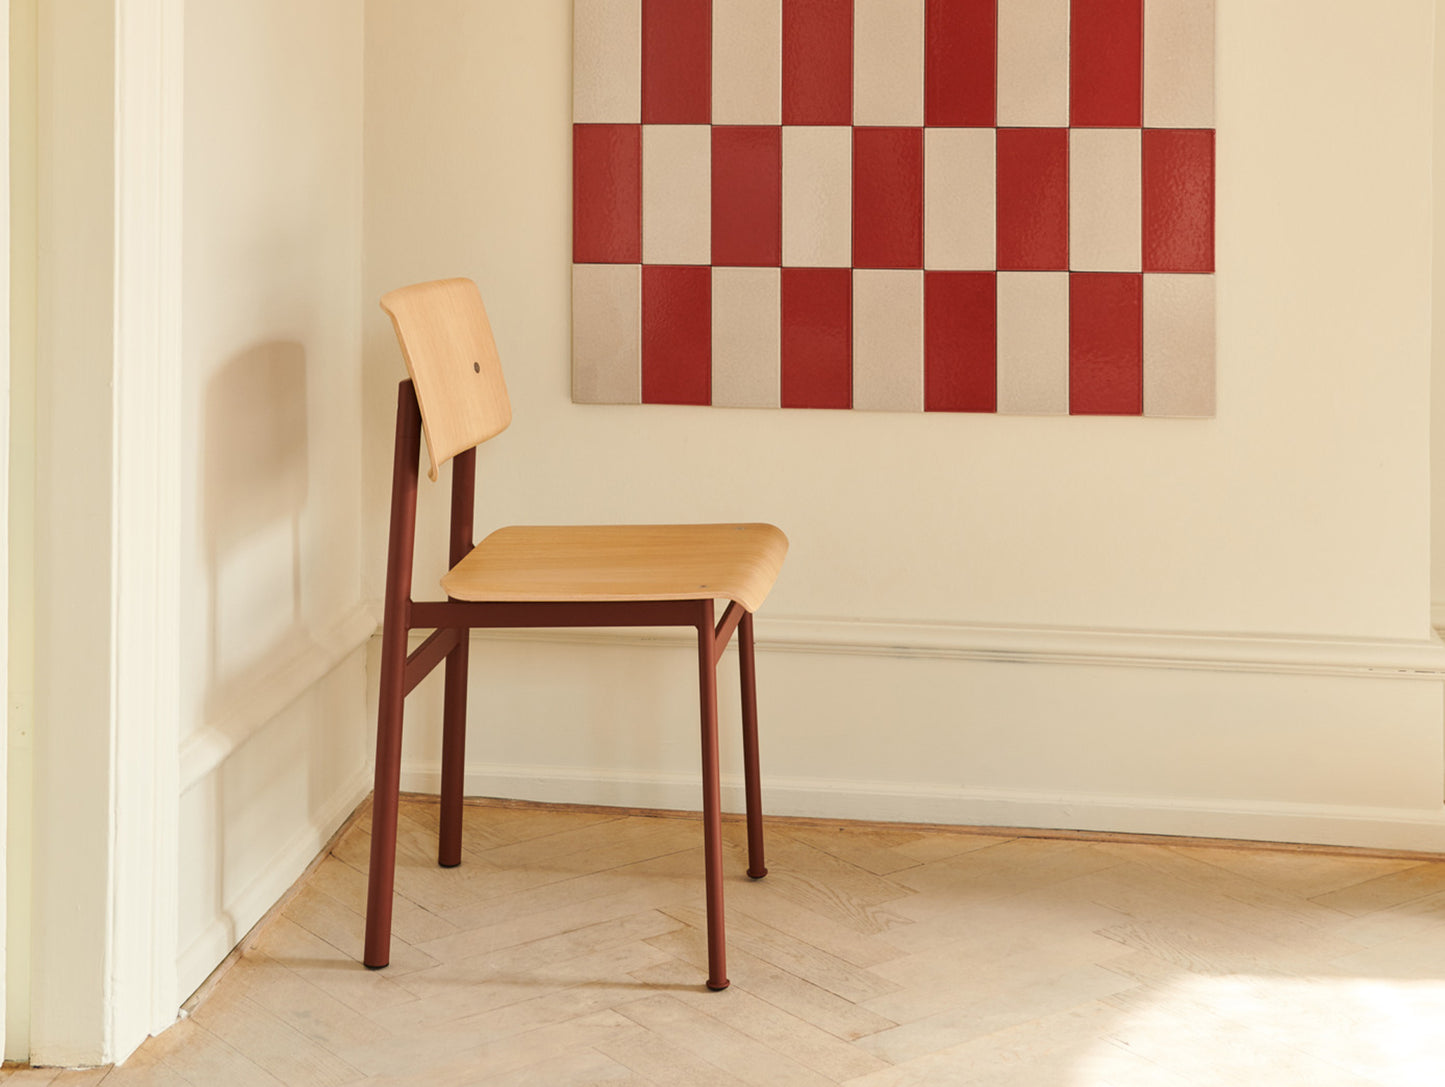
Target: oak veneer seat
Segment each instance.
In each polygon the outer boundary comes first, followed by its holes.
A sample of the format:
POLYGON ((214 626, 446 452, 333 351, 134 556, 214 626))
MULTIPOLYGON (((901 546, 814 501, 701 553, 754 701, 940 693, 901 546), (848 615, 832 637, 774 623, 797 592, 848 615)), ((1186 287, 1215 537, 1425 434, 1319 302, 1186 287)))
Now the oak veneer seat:
POLYGON ((754 613, 761 605, 780 570, 787 548, 786 536, 769 524, 709 524, 701 525, 513 526, 494 531, 440 581, 448 596, 467 601, 603 601, 729 599, 754 613))
POLYGON ((378 716, 377 761, 365 957, 366 965, 379 968, 389 962, 403 699, 441 660, 447 661, 444 706, 439 864, 459 864, 468 645, 465 631, 471 627, 681 625, 697 629, 703 757, 703 808, 710 989, 727 987, 723 930, 719 769, 717 743, 716 664, 729 639, 737 632, 742 686, 744 768, 750 876, 765 875, 758 766, 752 613, 761 606, 780 570, 789 543, 781 530, 766 524, 516 526, 499 529, 474 545, 472 533, 476 446, 506 429, 512 413, 490 322, 476 285, 463 278, 404 287, 382 296, 411 379, 400 387, 378 716), (440 582, 447 602, 417 602, 410 597, 420 436, 424 433, 432 481, 446 462, 454 459, 450 569, 440 582), (407 632, 428 627, 436 632, 408 656, 407 632), (723 617, 714 626, 714 603, 728 601, 723 617))

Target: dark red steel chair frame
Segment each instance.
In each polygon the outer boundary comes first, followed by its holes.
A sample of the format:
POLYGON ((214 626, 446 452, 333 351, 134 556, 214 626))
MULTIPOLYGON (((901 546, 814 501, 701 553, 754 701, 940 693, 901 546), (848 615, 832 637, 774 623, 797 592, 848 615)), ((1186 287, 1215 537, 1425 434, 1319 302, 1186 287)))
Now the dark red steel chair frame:
MULTIPOLYGON (((475 628, 683 626, 697 629, 702 753, 704 847, 709 969, 706 986, 717 991, 726 987, 720 789, 718 756, 716 667, 735 629, 739 636, 749 877, 756 879, 766 875, 763 851, 752 614, 732 601, 715 624, 713 600, 590 602, 521 602, 413 601, 411 591, 420 456, 421 416, 411 380, 399 386, 379 700, 377 750, 364 962, 373 969, 389 964, 404 699, 441 661, 446 661, 438 864, 449 868, 461 863, 461 850, 469 630, 475 628), (414 651, 407 654, 408 632, 416 628, 435 631, 414 651)), ((475 448, 453 457, 449 563, 453 567, 473 549, 475 448)))

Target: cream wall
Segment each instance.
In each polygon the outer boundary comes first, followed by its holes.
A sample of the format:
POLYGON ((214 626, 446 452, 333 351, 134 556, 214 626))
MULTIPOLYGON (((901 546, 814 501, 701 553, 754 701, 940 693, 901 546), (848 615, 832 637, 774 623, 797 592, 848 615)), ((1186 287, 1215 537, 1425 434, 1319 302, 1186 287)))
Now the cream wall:
MULTIPOLYGON (((1209 421, 932 416, 572 405, 569 399, 570 3, 370 0, 367 6, 364 277, 367 593, 380 595, 394 386, 402 371, 375 297, 398 283, 465 273, 481 284, 507 368, 516 421, 479 459, 479 530, 515 521, 769 519, 792 537, 790 561, 758 625, 769 810, 1443 846, 1441 652, 1430 633, 1430 281, 1433 4, 1219 0, 1219 418, 1209 421)), ((478 638, 468 789, 558 799, 695 804, 689 656, 668 640, 610 639, 600 653, 564 638, 478 638)), ((419 695, 410 717, 406 785, 435 782, 435 706, 419 695)), ((424 488, 419 585, 440 574, 445 487, 424 488)))
POLYGON ((179 992, 189 993, 287 887, 366 792, 363 644, 375 625, 361 598, 361 400, 359 291, 361 268, 362 6, 345 0, 249 0, 244 4, 192 0, 185 9, 183 494, 187 513, 183 533, 179 992))

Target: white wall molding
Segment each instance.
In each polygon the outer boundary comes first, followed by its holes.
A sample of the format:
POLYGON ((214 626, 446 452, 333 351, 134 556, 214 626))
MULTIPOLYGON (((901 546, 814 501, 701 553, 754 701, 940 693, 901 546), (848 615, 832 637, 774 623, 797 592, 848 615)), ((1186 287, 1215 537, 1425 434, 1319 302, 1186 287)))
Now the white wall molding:
POLYGON ((245 935, 287 891, 372 789, 371 768, 363 768, 308 825, 303 827, 279 850, 262 872, 230 900, 225 913, 211 922, 202 933, 180 952, 177 967, 179 989, 184 999, 196 990, 245 935))
MULTIPOLYGON (((946 785, 770 777, 764 769, 763 807, 766 814, 978 827, 1060 828, 1114 832, 1445 852, 1445 806, 1432 810, 1277 802, 980 789, 946 785)), ((700 784, 695 775, 682 773, 593 771, 566 767, 471 764, 465 776, 466 795, 523 798, 540 802, 594 804, 692 811, 700 808, 700 784)), ((414 761, 404 764, 401 782, 403 791, 437 793, 440 777, 439 763, 414 761)), ((724 811, 743 811, 743 787, 740 775, 722 775, 724 811)))
MULTIPOLYGON (((1445 645, 1438 638, 1404 639, 1356 639, 1279 635, 1258 635, 892 621, 773 617, 761 613, 757 620, 757 643, 760 650, 919 659, 940 659, 1054 665, 1075 665, 1424 680, 1438 682, 1445 678, 1445 645)), ((669 647, 693 644, 691 636, 682 630, 542 629, 509 631, 474 630, 472 639, 669 647)))
POLYGON ((113 692, 111 973, 116 987, 109 1008, 109 1060, 122 1061, 142 1040, 173 1022, 179 1005, 174 964, 178 901, 177 744, 180 715, 180 593, 178 571, 183 517, 180 476, 182 355, 180 314, 183 81, 183 0, 123 0, 115 8, 115 324, 112 536, 113 540, 113 692))
POLYGON ((174 1021, 178 875, 177 760, 179 622, 178 551, 182 512, 179 498, 180 258, 182 0, 119 0, 110 6, 62 0, 39 9, 37 359, 35 844, 33 874, 31 1060, 46 1064, 92 1064, 123 1060, 147 1035, 174 1021))
MULTIPOLYGON (((0 250, 8 254, 0 270, 0 327, 6 331, 0 337, 0 662, 7 662, 0 670, 0 703, 8 726, 0 730, 0 935, 9 932, 7 901, 9 884, 8 814, 9 680, 9 627, 10 605, 9 579, 10 491, 10 334, 11 277, 10 272, 11 143, 10 124, 10 2, 0 3, 0 119, 0 205, 0 250)), ((0 1056, 7 1050, 8 940, 0 938, 0 1056)))
POLYGON ((181 744, 179 777, 181 794, 188 791, 220 767, 236 751, 309 690, 314 687, 369 641, 376 631, 376 621, 369 608, 359 605, 294 653, 284 663, 246 689, 244 695, 212 716, 208 724, 181 744))

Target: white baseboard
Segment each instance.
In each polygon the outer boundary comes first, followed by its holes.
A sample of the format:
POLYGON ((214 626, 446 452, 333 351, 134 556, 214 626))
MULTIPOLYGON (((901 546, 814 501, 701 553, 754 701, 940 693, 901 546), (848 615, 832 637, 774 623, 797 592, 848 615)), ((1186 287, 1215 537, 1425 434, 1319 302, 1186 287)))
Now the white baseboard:
MULTIPOLYGON (((1435 809, 1356 807, 1297 803, 1051 793, 960 788, 944 785, 763 777, 764 811, 771 814, 885 822, 1086 830, 1436 852, 1445 852, 1445 806, 1435 809)), ((469 766, 465 780, 466 795, 551 802, 697 811, 701 804, 697 778, 677 773, 618 773, 560 767, 482 765, 469 766)), ((402 769, 402 789, 431 794, 439 788, 440 765, 409 761, 402 769)), ((737 775, 723 775, 724 810, 742 811, 742 781, 737 775)))
POLYGON ((177 961, 178 991, 185 1000, 194 992, 246 934, 286 892, 372 789, 372 769, 366 765, 341 788, 310 823, 300 828, 261 869, 261 873, 226 905, 223 913, 212 921, 180 954, 177 961))

